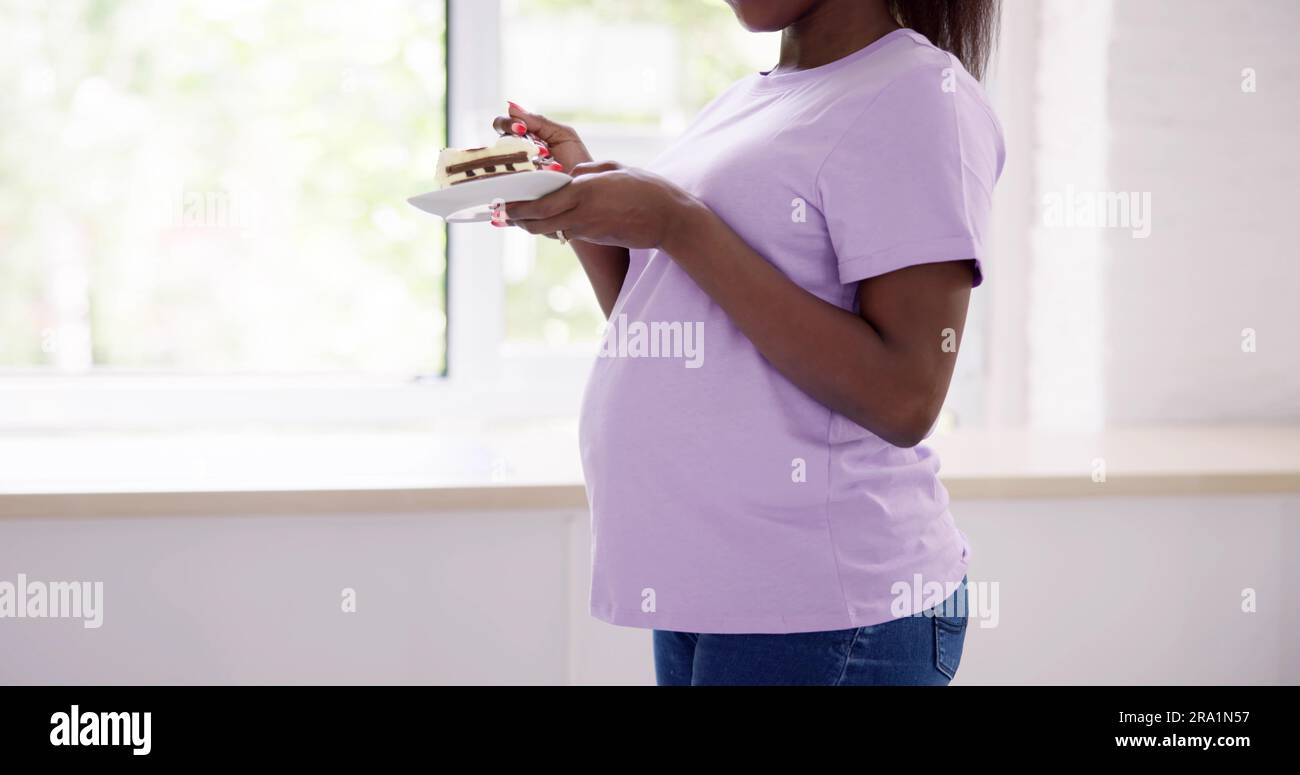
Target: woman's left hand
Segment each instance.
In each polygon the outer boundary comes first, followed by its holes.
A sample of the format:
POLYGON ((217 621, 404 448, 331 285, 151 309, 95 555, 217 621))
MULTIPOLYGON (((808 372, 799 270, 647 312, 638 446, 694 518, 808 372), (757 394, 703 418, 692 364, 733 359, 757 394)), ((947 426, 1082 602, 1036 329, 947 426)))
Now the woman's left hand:
POLYGON ((687 193, 664 179, 642 170, 627 168, 612 162, 595 162, 577 165, 572 171, 573 182, 554 192, 534 201, 508 203, 505 207, 506 221, 531 233, 551 236, 562 232, 565 239, 636 249, 658 248, 682 224, 687 214, 702 205, 687 193))

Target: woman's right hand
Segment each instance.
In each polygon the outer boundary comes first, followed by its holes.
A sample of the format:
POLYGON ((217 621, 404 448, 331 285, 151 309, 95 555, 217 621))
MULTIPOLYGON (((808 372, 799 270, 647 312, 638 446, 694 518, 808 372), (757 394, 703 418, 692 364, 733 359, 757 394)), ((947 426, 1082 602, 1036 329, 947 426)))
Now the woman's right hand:
POLYGON ((522 122, 528 132, 544 142, 548 148, 552 158, 563 166, 565 172, 570 172, 580 164, 588 163, 594 160, 576 131, 570 127, 553 121, 539 114, 532 113, 513 103, 509 103, 509 115, 496 118, 493 125, 500 130, 509 131, 512 124, 522 122))

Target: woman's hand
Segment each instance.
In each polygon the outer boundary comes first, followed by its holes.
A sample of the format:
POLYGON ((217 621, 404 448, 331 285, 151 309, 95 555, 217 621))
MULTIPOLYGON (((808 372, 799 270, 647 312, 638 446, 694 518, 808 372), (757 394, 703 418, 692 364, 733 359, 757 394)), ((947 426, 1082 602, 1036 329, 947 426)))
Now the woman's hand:
MULTIPOLYGON (((575 130, 527 110, 513 103, 509 103, 508 115, 494 120, 494 126, 499 132, 528 135, 544 144, 545 154, 557 162, 567 171, 582 176, 593 157, 575 130)), ((576 240, 569 243, 590 281, 599 303, 606 316, 610 315, 626 276, 629 264, 628 250, 615 246, 602 245, 576 240)), ((504 223, 505 212, 495 213, 493 223, 504 223)))
POLYGON ((508 203, 504 209, 507 222, 534 234, 550 235, 562 232, 566 239, 633 249, 657 248, 680 230, 688 220, 688 216, 704 208, 702 203, 664 179, 642 170, 625 168, 613 162, 581 163, 570 170, 574 182, 535 201, 508 203))
POLYGON ((509 115, 496 118, 493 123, 495 128, 502 133, 531 134, 544 143, 551 157, 562 165, 565 171, 570 171, 579 165, 592 161, 592 156, 575 130, 568 126, 553 121, 539 114, 532 113, 513 103, 509 103, 509 115), (518 132, 517 123, 523 123, 524 132, 518 132))

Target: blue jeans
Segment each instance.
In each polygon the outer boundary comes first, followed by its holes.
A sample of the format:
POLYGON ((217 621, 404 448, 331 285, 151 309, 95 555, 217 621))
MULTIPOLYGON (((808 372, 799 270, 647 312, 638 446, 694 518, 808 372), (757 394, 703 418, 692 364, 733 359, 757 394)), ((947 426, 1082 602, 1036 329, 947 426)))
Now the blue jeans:
POLYGON ((786 634, 708 634, 654 630, 653 643, 657 683, 662 686, 693 685, 947 685, 954 676, 961 659, 967 622, 967 584, 964 578, 960 588, 943 603, 916 615, 868 626, 843 630, 786 634))

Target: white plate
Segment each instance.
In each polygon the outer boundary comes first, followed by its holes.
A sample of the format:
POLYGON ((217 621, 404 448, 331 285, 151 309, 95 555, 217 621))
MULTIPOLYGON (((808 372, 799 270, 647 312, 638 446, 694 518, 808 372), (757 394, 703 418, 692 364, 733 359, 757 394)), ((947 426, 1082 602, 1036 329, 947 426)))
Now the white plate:
POLYGON ((529 201, 537 199, 562 187, 573 180, 568 174, 550 170, 536 170, 499 176, 463 183, 409 198, 408 202, 417 208, 443 218, 449 222, 474 222, 491 220, 490 204, 494 199, 501 199, 507 202, 518 201, 529 201))

